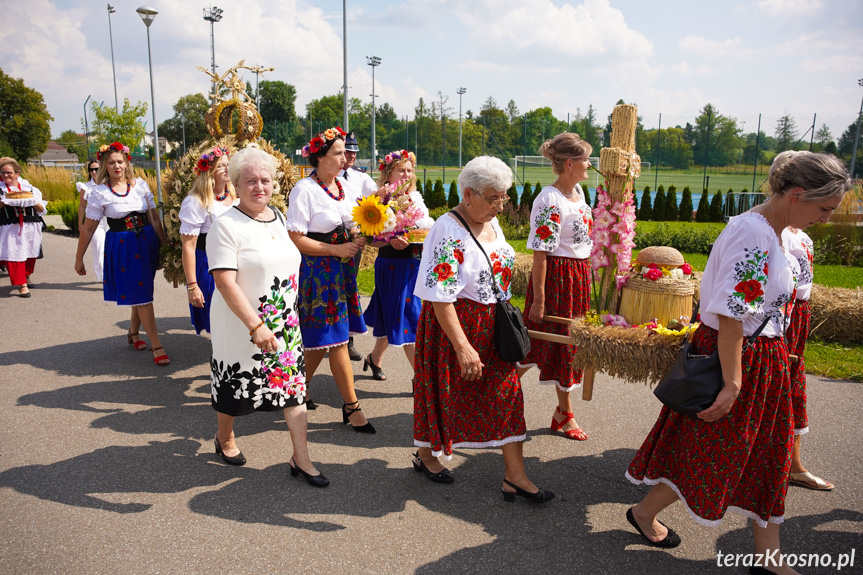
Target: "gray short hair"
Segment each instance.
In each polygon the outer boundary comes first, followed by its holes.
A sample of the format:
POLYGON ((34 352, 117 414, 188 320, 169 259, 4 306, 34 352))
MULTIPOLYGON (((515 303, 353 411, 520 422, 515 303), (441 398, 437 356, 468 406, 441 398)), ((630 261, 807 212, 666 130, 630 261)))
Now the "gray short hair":
POLYGON ((481 195, 489 188, 496 191, 506 191, 512 186, 513 180, 512 169, 499 159, 491 156, 478 156, 471 160, 465 165, 458 178, 458 185, 462 193, 467 187, 481 195))
POLYGON ((236 188, 243 171, 248 167, 260 167, 269 170, 271 177, 275 181, 277 172, 276 161, 273 156, 259 148, 253 147, 248 147, 240 150, 231 155, 228 170, 231 183, 236 188))
POLYGON ((804 191, 799 198, 805 201, 817 201, 845 194, 853 185, 849 172, 842 161, 830 154, 788 150, 780 153, 774 159, 769 172, 769 186, 772 193, 780 195, 794 188, 800 188, 804 191))

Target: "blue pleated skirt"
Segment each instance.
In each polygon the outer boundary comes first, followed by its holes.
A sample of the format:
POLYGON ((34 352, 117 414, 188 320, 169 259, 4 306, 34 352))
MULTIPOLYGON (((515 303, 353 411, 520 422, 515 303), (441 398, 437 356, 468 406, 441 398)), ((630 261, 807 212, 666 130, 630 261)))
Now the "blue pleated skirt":
POLYGON ((204 308, 199 308, 189 304, 191 320, 192 324, 198 335, 205 331, 211 334, 210 323, 210 308, 213 295, 215 288, 215 283, 213 278, 209 271, 206 249, 196 249, 195 253, 196 261, 196 273, 197 285, 202 292, 204 297, 204 308))
POLYGON ((416 340, 416 332, 422 305, 422 301, 413 294, 417 278, 420 260, 414 258, 392 259, 378 257, 375 262, 375 290, 363 316, 366 324, 373 327, 373 336, 378 337, 386 337, 389 344, 396 346, 413 345, 416 340))
POLYGON ((116 302, 120 306, 131 306, 147 304, 153 302, 154 280, 159 260, 159 241, 152 226, 147 225, 138 232, 130 231, 117 232, 108 230, 105 241, 105 255, 103 277, 103 300, 116 302))
POLYGON ((353 257, 345 262, 336 257, 303 255, 300 267, 300 295, 298 305, 298 311, 304 347, 308 349, 336 347, 347 342, 350 336, 367 332, 360 305, 357 287, 356 274, 357 267, 353 257))

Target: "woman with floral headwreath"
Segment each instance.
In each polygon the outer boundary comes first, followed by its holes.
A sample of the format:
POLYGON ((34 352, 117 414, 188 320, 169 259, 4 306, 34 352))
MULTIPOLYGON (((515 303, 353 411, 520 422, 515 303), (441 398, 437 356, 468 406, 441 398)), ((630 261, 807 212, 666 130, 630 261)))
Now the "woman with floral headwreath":
MULTIPOLYGON (((375 290, 364 313, 365 324, 373 327, 373 334, 376 339, 374 350, 364 359, 363 372, 370 367, 375 380, 387 379, 381 368, 381 361, 388 346, 402 347, 413 370, 415 350, 416 331, 422 304, 421 300, 413 294, 423 247, 423 243, 410 243, 406 236, 399 235, 386 242, 376 242, 371 245, 379 248, 374 268, 375 278, 375 290)), ((420 229, 430 229, 434 222, 421 196, 416 190, 416 155, 406 150, 399 150, 386 155, 379 164, 380 174, 377 181, 378 186, 403 182, 410 182, 408 190, 413 203, 425 216, 415 224, 420 229)))
POLYGON ((199 335, 203 331, 210 332, 209 312, 215 284, 208 270, 208 262, 206 252, 206 242, 207 234, 213 221, 232 207, 236 202, 236 196, 228 174, 229 154, 226 148, 213 147, 201 156, 194 168, 197 176, 187 197, 183 200, 179 213, 182 248, 182 261, 185 277, 192 324, 199 335))
MULTIPOLYGON (((533 250, 533 265, 528 285, 524 311, 525 324, 529 329, 566 335, 570 326, 545 322, 545 315, 569 318, 582 317, 590 308, 591 272, 589 258, 592 246, 590 235, 593 222, 591 209, 578 182, 587 180, 592 146, 574 133, 564 132, 544 142, 540 149, 541 153, 551 161, 553 170, 558 177, 554 183, 542 189, 533 203, 527 247, 533 250)), ((531 351, 519 364, 521 374, 534 365, 539 367, 539 383, 553 384, 556 390, 557 406, 550 425, 552 431, 561 431, 566 438, 582 441, 589 438, 575 420, 570 398, 571 392, 582 386, 582 371, 571 368, 576 347, 536 339, 531 342, 531 351)))
MULTIPOLYGON (((682 543, 680 537, 656 516, 679 499, 697 524, 717 526, 727 511, 737 511, 752 521, 756 555, 780 557, 780 524, 784 521, 786 496, 789 480, 795 421, 788 348, 784 337, 796 296, 800 267, 781 240, 785 227, 805 228, 816 222, 826 223, 853 183, 846 168, 834 155, 788 151, 776 155, 769 173, 770 196, 766 202, 730 220, 714 244, 701 280, 700 308, 701 323, 691 339, 694 354, 719 354, 723 384, 713 404, 693 417, 664 408, 630 465, 625 477, 634 483, 654 486, 640 502, 628 510, 625 517, 648 545, 669 549, 682 543)), ((750 573, 797 574, 785 563, 750 568, 750 573)))
POLYGON ((150 339, 154 362, 162 367, 170 362, 160 342, 157 330, 153 303, 154 280, 159 264, 159 249, 166 239, 156 208, 154 198, 145 180, 134 176, 128 147, 118 142, 109 145, 102 145, 97 154, 99 169, 95 181, 102 182, 90 191, 86 211, 86 220, 80 234, 75 262, 75 270, 80 275, 87 275, 83 257, 101 219, 106 216, 109 227, 105 241, 105 255, 103 275, 103 293, 105 301, 115 301, 118 306, 131 306, 131 318, 127 341, 137 350, 146 349, 146 343, 139 338, 139 329, 142 324, 150 339))
POLYGON ((367 333, 361 310, 356 281, 355 256, 366 242, 355 226, 351 211, 354 206, 345 194, 344 183, 338 176, 345 162, 345 133, 340 127, 333 127, 316 136, 303 149, 302 154, 315 169, 309 176, 297 182, 290 193, 286 225, 291 238, 301 253, 299 315, 305 352, 306 380, 311 380, 324 355, 328 353, 331 370, 344 402, 342 407, 343 423, 351 425, 356 432, 375 433, 375 429, 362 413, 354 388, 354 381, 347 345, 350 335, 367 333))

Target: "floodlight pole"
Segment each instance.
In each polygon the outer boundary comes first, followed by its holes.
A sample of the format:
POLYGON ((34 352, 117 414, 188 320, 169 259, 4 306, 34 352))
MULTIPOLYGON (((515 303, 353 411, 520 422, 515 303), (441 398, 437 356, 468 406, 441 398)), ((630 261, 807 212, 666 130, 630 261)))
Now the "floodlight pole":
POLYGON ((116 12, 115 8, 109 4, 107 4, 108 17, 109 27, 109 34, 111 50, 112 68, 114 89, 115 95, 115 110, 119 115, 118 101, 118 97, 116 79, 116 75, 114 57, 113 42, 111 20, 111 14, 116 12))
POLYGON ((87 110, 86 106, 92 95, 88 95, 88 96, 84 103, 83 107, 84 111, 85 129, 85 134, 87 149, 87 159, 89 163, 90 157, 90 145, 89 130, 87 116, 87 110))
POLYGON ((757 168, 758 160, 758 155, 760 144, 760 133, 761 117, 761 113, 759 113, 756 142, 754 153, 753 181, 752 186, 752 193, 756 192, 755 187, 757 168))
POLYGON ((376 120, 375 97, 375 68, 381 64, 381 58, 375 56, 366 57, 367 63, 372 69, 372 113, 371 136, 371 165, 370 170, 373 174, 376 164, 376 139, 375 130, 376 120))
MULTIPOLYGON (((211 42, 211 71, 214 76, 216 73, 216 69, 214 45, 214 23, 219 22, 222 18, 223 10, 213 5, 212 7, 203 9, 203 19, 210 23, 211 32, 210 36, 211 42)), ((214 90, 213 99, 215 98, 216 83, 212 86, 214 90)))
POLYGON ((160 156, 158 130, 155 103, 152 61, 149 28, 158 12, 152 8, 146 6, 142 6, 136 10, 147 28, 147 41, 151 94, 152 114, 154 126, 154 149, 156 168, 157 190, 157 195, 159 203, 160 219, 162 214, 162 192, 160 166, 160 156))
POLYGON ((347 0, 343 0, 343 128, 345 132, 349 132, 349 117, 348 82, 347 53, 347 27, 346 4, 347 0))
POLYGON ((466 90, 464 87, 460 87, 457 91, 459 98, 459 166, 461 169, 462 165, 462 97, 466 90))

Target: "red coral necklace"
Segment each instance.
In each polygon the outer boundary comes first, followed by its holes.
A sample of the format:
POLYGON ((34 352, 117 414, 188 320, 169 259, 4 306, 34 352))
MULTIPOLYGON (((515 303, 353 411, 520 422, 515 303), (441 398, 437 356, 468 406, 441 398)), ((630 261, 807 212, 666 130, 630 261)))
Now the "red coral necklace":
POLYGON ((227 198, 229 193, 229 192, 226 186, 222 195, 215 195, 215 199, 217 202, 221 202, 227 198))
POLYGON ((322 189, 334 200, 339 201, 343 200, 345 196, 343 188, 337 177, 335 179, 336 185, 339 191, 338 196, 334 195, 318 176, 316 169, 311 175, 322 189))
POLYGON ((130 192, 131 188, 131 184, 127 181, 127 186, 126 193, 124 194, 117 193, 113 188, 113 184, 108 186, 111 193, 118 197, 122 198, 128 196, 130 192))

